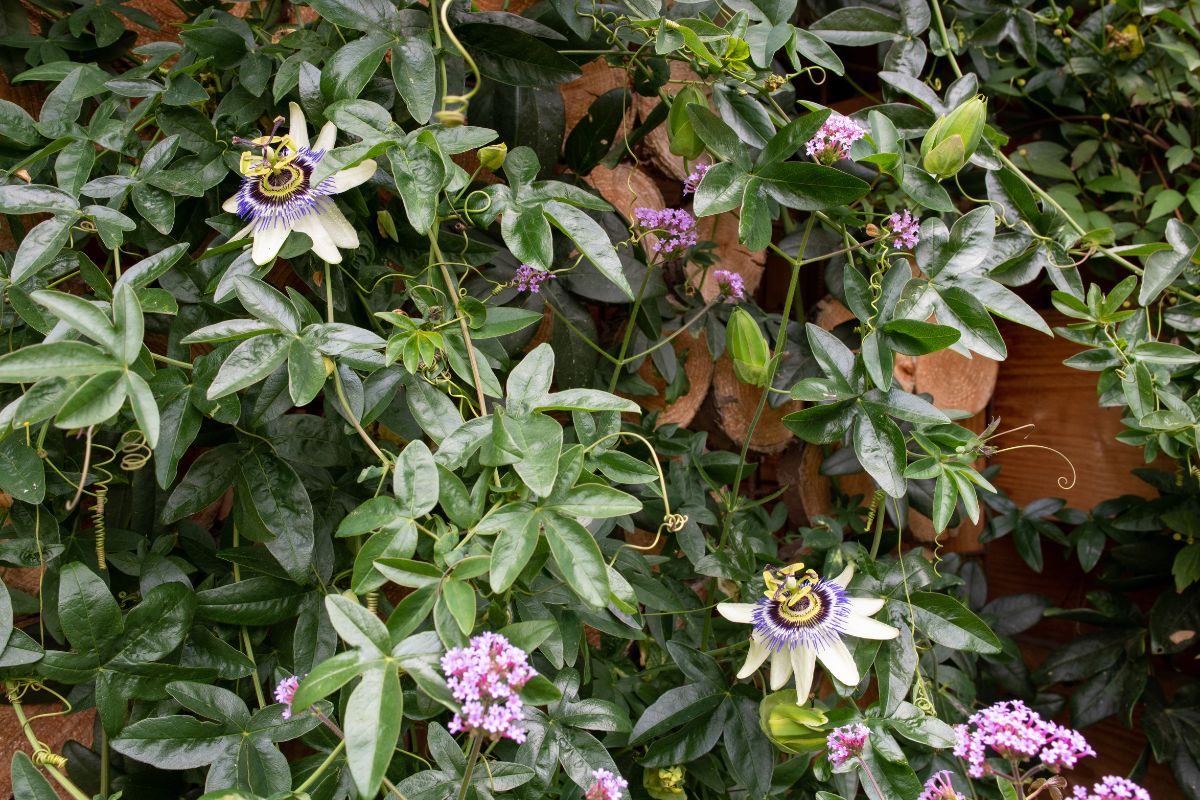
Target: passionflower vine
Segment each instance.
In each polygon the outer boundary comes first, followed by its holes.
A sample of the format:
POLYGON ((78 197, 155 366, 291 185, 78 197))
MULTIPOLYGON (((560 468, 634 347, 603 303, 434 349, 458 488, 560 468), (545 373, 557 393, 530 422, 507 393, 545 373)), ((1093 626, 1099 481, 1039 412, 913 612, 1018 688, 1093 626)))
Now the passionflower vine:
POLYGON ((372 159, 338 172, 313 185, 312 178, 317 166, 337 136, 333 122, 326 123, 311 146, 305 119, 299 106, 294 101, 291 105, 288 134, 259 137, 249 142, 255 149, 242 154, 239 170, 244 178, 238 192, 221 206, 226 211, 236 213, 249 224, 231 238, 232 241, 251 235, 253 262, 262 265, 273 260, 292 230, 307 235, 317 256, 330 263, 341 263, 341 249, 352 249, 359 245, 358 233, 333 202, 332 196, 356 187, 371 178, 378 166, 372 159))
POLYGON ((752 674, 770 657, 770 686, 777 691, 794 675, 798 700, 805 702, 812 687, 817 660, 842 684, 855 685, 860 681, 859 669, 842 639, 846 636, 883 640, 898 637, 898 629, 870 618, 885 605, 882 598, 850 598, 844 589, 853 575, 853 566, 849 566, 833 580, 820 578, 814 570, 804 570, 804 563, 796 563, 780 569, 767 569, 763 575, 767 590, 756 603, 719 603, 717 611, 730 621, 754 625, 747 659, 736 677, 745 678, 752 674))

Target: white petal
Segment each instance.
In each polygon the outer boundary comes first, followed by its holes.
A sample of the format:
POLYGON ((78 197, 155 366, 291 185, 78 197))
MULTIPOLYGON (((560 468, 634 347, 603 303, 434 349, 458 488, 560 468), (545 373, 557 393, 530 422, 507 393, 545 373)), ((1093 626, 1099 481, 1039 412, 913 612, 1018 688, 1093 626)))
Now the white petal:
POLYGON ((737 679, 745 679, 754 673, 762 664, 771 652, 764 642, 752 636, 747 659, 737 674, 737 679))
POLYGON ((885 602, 884 598, 849 598, 850 610, 852 614, 856 614, 862 616, 872 616, 882 609, 885 602))
POLYGON ((305 118, 299 105, 294 101, 289 103, 289 134, 298 147, 306 148, 309 147, 309 137, 305 118))
POLYGON ((320 258, 329 263, 341 263, 342 257, 330 233, 323 223, 322 214, 310 213, 297 220, 294 224, 294 229, 307 235, 312 241, 312 250, 320 258))
POLYGON ((717 611, 728 620, 737 623, 748 624, 752 624, 752 612, 755 606, 753 604, 722 602, 717 605, 717 611))
POLYGON ((780 690, 787 682, 792 674, 792 667, 789 653, 785 648, 772 653, 771 657, 770 672, 770 685, 772 690, 780 690))
POLYGON ((791 659, 796 682, 797 702, 802 705, 806 703, 812 687, 815 669, 816 655, 812 649, 802 645, 796 647, 792 652, 791 659))
POLYGON ((368 159, 356 166, 340 171, 332 176, 334 184, 333 193, 341 193, 364 183, 374 175, 378 168, 377 162, 368 159))
POLYGON ((832 643, 817 651, 816 655, 826 669, 840 682, 849 686, 856 686, 860 680, 858 669, 849 651, 840 639, 834 639, 832 643))
POLYGON ((328 151, 334 146, 336 138, 336 126, 331 122, 327 122, 322 128, 312 149, 318 151, 328 151))
POLYGON ((284 224, 278 222, 255 231, 253 237, 252 257, 255 264, 262 265, 269 263, 275 258, 287 237, 289 232, 289 227, 284 224))
POLYGON ((836 577, 832 581, 845 588, 853 577, 855 571, 853 563, 846 565, 848 566, 836 577))
POLYGON ((239 199, 236 194, 223 203, 222 204, 222 210, 227 212, 236 213, 239 207, 239 199))
POLYGON ((317 216, 336 246, 345 249, 351 249, 359 247, 359 240, 357 232, 338 208, 330 202, 312 216, 317 216))
POLYGON ((861 638, 881 640, 892 639, 898 637, 898 629, 869 617, 859 616, 853 613, 847 618, 845 625, 846 634, 861 638))
POLYGON ((254 224, 250 223, 230 237, 229 241, 236 241, 241 239, 248 235, 253 230, 254 224))

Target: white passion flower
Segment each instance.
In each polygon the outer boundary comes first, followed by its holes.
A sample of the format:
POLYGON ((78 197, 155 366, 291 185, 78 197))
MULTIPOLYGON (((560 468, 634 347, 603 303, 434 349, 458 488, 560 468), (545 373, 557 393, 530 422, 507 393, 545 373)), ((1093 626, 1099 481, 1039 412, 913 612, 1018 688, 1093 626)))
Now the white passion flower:
POLYGON ((719 603, 717 611, 730 621, 754 625, 747 659, 737 676, 740 680, 751 675, 770 657, 770 686, 777 691, 794 675, 798 702, 805 703, 812 687, 817 660, 838 680, 849 686, 857 685, 861 677, 851 654, 842 640, 844 636, 883 640, 896 638, 898 629, 870 618, 885 605, 881 598, 850 598, 844 589, 853 575, 853 566, 849 566, 833 580, 822 579, 812 569, 806 570, 801 562, 780 569, 764 571, 765 593, 756 603, 719 603))
POLYGON ((341 263, 340 249, 352 249, 359 245, 358 234, 333 201, 332 196, 355 187, 372 178, 378 165, 371 159, 331 175, 314 186, 311 179, 318 163, 335 142, 336 128, 332 122, 326 123, 314 143, 310 144, 306 121, 299 105, 291 102, 288 134, 282 136, 270 135, 249 141, 256 149, 242 154, 240 168, 243 178, 239 192, 222 205, 223 210, 236 213, 249 223, 231 239, 252 236, 252 255, 254 263, 263 265, 275 258, 291 231, 307 234, 317 256, 329 263, 341 263))

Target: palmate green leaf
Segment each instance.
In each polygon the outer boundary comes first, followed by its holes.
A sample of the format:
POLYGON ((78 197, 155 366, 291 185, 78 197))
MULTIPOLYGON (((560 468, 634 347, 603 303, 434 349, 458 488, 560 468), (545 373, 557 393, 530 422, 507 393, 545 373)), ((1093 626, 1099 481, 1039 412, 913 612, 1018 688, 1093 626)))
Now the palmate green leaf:
POLYGON ((726 697, 724 688, 706 682, 686 685, 670 689, 663 693, 643 712, 630 733, 629 738, 631 744, 636 744, 662 734, 671 728, 692 721, 713 710, 726 697))
POLYGON ((169 524, 199 511, 217 499, 235 480, 240 449, 237 445, 227 444, 205 451, 193 463, 185 476, 168 498, 161 512, 162 520, 169 524))
POLYGON ((756 169, 754 174, 762 180, 767 194, 781 204, 790 208, 807 211, 820 210, 850 204, 864 196, 870 188, 866 182, 854 176, 831 167, 808 162, 783 162, 767 164, 756 169))
POLYGON ((581 74, 575 64, 544 43, 528 34, 505 26, 478 24, 456 25, 457 35, 475 58, 485 77, 511 86, 552 87, 574 80, 581 74))
POLYGON ((493 592, 499 593, 507 590, 514 582, 528 563, 534 552, 542 529, 544 512, 536 509, 522 521, 502 527, 492 549, 489 582, 493 592))
POLYGON ((704 105, 696 103, 685 106, 689 120, 696 133, 710 151, 723 161, 735 163, 745 169, 750 163, 747 155, 746 146, 734 130, 704 105))
POLYGON ((41 774, 28 755, 22 751, 18 750, 13 755, 11 765, 11 785, 14 797, 23 800, 58 800, 59 796, 45 777, 41 774))
POLYGON ((430 230, 435 221, 439 195, 446 181, 445 168, 440 154, 421 138, 409 145, 391 147, 387 152, 393 176, 402 199, 408 221, 413 228, 422 232, 430 230))
POLYGON ((271 333, 250 338, 236 347, 223 361, 207 392, 208 400, 216 400, 258 382, 275 370, 286 359, 292 340, 291 336, 277 333, 271 333))
POLYGON ((145 719, 125 727, 119 736, 110 743, 113 749, 122 754, 162 769, 174 770, 193 769, 206 767, 216 760, 241 734, 229 730, 227 726, 219 723, 203 721, 191 716, 168 716, 145 719))
POLYGON ((403 695, 396 669, 390 663, 365 671, 360 682, 351 694, 345 713, 345 735, 347 759, 351 775, 361 797, 371 797, 376 794, 392 757, 398 740, 403 719, 403 695))
POLYGON ((911 593, 910 602, 919 630, 937 643, 950 648, 984 654, 995 654, 1001 651, 1000 641, 985 623, 956 600, 948 595, 924 591, 911 593))
POLYGON ((70 240, 73 221, 73 216, 61 215, 43 221, 32 227, 22 240, 13 261, 9 280, 14 284, 19 284, 36 274, 53 260, 70 240))
POLYGON ((608 603, 609 585, 607 568, 596 541, 589 531, 573 519, 552 513, 544 517, 545 533, 554 560, 569 586, 586 602, 593 607, 602 608, 608 603))
POLYGON ((633 300, 633 292, 612 242, 603 228, 594 220, 579 209, 556 200, 551 200, 544 205, 545 217, 567 237, 593 266, 629 298, 633 300))
POLYGON ((317 665, 301 682, 293 698, 293 707, 299 709, 308 707, 330 695, 361 674, 363 670, 374 662, 363 659, 359 651, 346 651, 337 654, 317 665))
MULTIPOLYGON (((49 290, 38 290, 30 293, 30 297, 49 310, 52 314, 75 330, 91 339, 115 355, 120 355, 121 349, 116 331, 107 314, 95 304, 75 295, 49 290)), ((141 337, 139 333, 138 346, 141 347, 141 337)))
POLYGON ((197 592, 197 617, 204 621, 243 625, 271 625, 293 617, 298 612, 303 596, 309 591, 290 581, 269 577, 250 577, 237 582, 197 592))
POLYGON ((374 614, 353 600, 340 595, 328 595, 325 599, 326 610, 333 625, 339 636, 351 646, 363 649, 372 655, 381 655, 389 651, 391 646, 386 627, 374 614))
POLYGON ((33 448, 25 444, 20 436, 11 435, 0 442, 0 491, 4 491, 17 500, 32 504, 39 504, 45 499, 46 483, 44 463, 33 448))
POLYGON ((871 7, 863 6, 851 6, 843 8, 838 8, 810 25, 809 30, 825 41, 836 44, 858 47, 890 41, 900 34, 901 22, 899 18, 871 7))
POLYGON ((696 190, 694 201, 694 210, 697 218, 727 212, 740 206, 749 177, 745 171, 733 163, 723 162, 713 165, 704 176, 696 190))
POLYGON ((546 497, 552 492, 558 471, 558 464, 563 442, 563 428, 556 420, 540 413, 534 413, 522 419, 506 418, 518 425, 525 443, 520 458, 514 465, 516 472, 530 489, 539 497, 546 497))
POLYGON ((68 397, 55 419, 56 426, 63 428, 83 428, 106 422, 118 413, 126 398, 124 372, 120 370, 109 370, 95 375, 88 379, 68 397))
POLYGON ((115 652, 124 627, 120 610, 105 583, 85 565, 79 562, 72 562, 60 571, 58 604, 60 623, 67 638, 75 652, 83 654, 94 654, 106 660, 115 652))

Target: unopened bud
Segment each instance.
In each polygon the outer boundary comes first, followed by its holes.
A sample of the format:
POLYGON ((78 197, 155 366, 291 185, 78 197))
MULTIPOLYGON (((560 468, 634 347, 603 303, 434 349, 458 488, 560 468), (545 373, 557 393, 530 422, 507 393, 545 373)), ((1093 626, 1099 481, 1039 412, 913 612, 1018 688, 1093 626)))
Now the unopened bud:
POLYGON ((986 101, 982 96, 976 95, 936 121, 922 140, 921 151, 925 169, 940 179, 951 177, 961 169, 977 149, 985 127, 987 110, 986 101))
POLYGON ((484 167, 494 172, 500 169, 503 165, 506 159, 507 153, 507 146, 504 142, 499 144, 491 145, 481 148, 478 153, 480 164, 484 167))
POLYGON ((381 235, 385 236, 395 241, 399 242, 398 232, 393 218, 389 212, 385 209, 377 210, 376 219, 377 227, 381 235))

